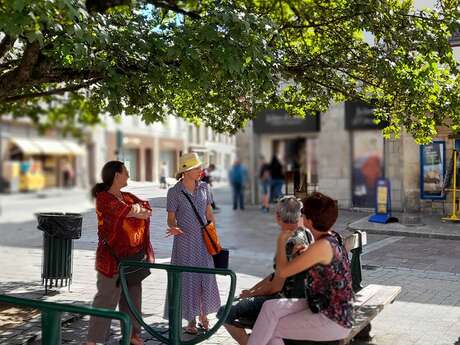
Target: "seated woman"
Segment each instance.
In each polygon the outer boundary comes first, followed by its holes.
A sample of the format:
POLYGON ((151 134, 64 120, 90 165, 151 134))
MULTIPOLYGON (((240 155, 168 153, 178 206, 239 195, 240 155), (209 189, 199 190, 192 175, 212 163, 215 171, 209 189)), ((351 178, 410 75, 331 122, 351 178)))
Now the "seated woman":
POLYGON ((283 339, 319 341, 332 341, 346 338, 352 329, 352 308, 351 304, 352 292, 350 266, 347 252, 338 234, 330 230, 337 218, 338 214, 337 206, 334 200, 320 193, 314 193, 303 200, 303 207, 304 225, 311 230, 315 240, 302 254, 290 261, 286 257, 285 244, 291 234, 286 231, 280 232, 277 243, 276 270, 276 275, 284 279, 303 271, 307 272, 306 287, 307 299, 273 299, 265 302, 254 326, 252 334, 241 344, 258 345, 284 345, 283 339))

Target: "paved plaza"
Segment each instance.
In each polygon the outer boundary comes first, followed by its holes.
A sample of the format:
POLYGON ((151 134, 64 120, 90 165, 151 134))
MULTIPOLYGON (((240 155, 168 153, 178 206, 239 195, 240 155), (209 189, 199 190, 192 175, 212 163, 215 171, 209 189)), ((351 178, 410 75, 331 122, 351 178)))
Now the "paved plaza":
MULTIPOLYGON (((11 202, 3 199, 0 220, 0 261, 2 265, 0 272, 0 293, 60 302, 90 305, 95 292, 94 258, 97 241, 94 211, 85 191, 74 190, 59 194, 31 195, 27 198, 11 197, 11 202), (39 211, 64 211, 83 212, 84 218, 82 238, 74 243, 73 280, 70 291, 64 288, 53 291, 45 298, 41 280, 41 232, 35 229, 36 225, 33 214, 39 211)), ((371 283, 402 286, 402 293, 395 303, 387 307, 374 321, 372 333, 374 337, 370 344, 381 345, 407 345, 411 344, 432 345, 455 345, 460 335, 460 251, 455 240, 431 239, 372 233, 363 259, 365 284, 371 283)), ((216 216, 222 242, 231 252, 231 269, 237 273, 237 291, 250 286, 271 271, 277 228, 273 220, 273 214, 262 214, 257 207, 250 207, 245 211, 232 211, 228 188, 216 188, 215 195, 222 212, 216 216)), ((164 236, 166 226, 165 191, 154 186, 135 185, 129 188, 135 193, 150 200, 154 208, 151 227, 152 240, 158 263, 168 263, 171 254, 172 239, 164 236)), ((162 319, 166 286, 166 274, 157 270, 144 282, 143 311, 146 322, 163 328, 166 321, 162 319)), ((25 323, 19 323, 13 327, 6 327, 0 323, 0 344, 40 344, 40 317, 31 313, 24 316, 25 323)), ((86 334, 87 319, 65 314, 66 323, 63 329, 63 344, 81 344, 86 334)), ((366 214, 341 210, 337 228, 343 228, 364 218, 366 214)), ((224 330, 220 329, 206 344, 235 344, 224 330)), ((227 299, 229 279, 218 277, 218 281, 222 300, 227 299)), ((114 322, 111 344, 116 344, 119 332, 118 325, 114 322)), ((159 344, 147 334, 143 334, 147 344, 159 344)))

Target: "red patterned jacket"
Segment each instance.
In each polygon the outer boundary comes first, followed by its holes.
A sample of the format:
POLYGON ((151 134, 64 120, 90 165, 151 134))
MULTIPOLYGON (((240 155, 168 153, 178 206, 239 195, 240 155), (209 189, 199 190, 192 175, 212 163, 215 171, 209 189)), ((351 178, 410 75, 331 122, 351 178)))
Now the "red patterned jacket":
POLYGON ((122 192, 123 202, 118 199, 109 192, 99 192, 96 197, 96 211, 98 223, 98 245, 96 253, 96 270, 108 277, 113 277, 118 271, 118 265, 117 261, 105 243, 106 241, 118 258, 122 258, 136 254, 143 249, 146 252, 149 262, 154 262, 154 255, 153 248, 150 242, 150 218, 146 220, 129 217, 126 217, 130 211, 133 204, 140 203, 143 207, 151 210, 149 203, 138 198, 134 195, 126 192, 122 192))

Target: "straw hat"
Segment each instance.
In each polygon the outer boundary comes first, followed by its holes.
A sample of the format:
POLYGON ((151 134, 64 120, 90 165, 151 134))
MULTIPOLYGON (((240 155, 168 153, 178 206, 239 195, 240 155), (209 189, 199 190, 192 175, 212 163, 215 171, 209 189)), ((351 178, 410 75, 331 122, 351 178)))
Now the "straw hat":
POLYGON ((201 166, 203 164, 202 163, 197 153, 186 153, 181 156, 179 162, 179 168, 176 174, 176 179, 179 179, 184 172, 188 171, 201 166))

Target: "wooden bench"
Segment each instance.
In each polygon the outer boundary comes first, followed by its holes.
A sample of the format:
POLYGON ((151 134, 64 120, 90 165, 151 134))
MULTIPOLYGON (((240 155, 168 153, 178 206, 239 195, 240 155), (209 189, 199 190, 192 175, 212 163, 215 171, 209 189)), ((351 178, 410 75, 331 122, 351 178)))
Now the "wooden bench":
MULTIPOLYGON (((318 342, 302 340, 296 340, 284 339, 285 345, 344 345, 350 343, 353 339, 370 340, 371 322, 384 308, 387 305, 393 302, 397 298, 401 291, 401 286, 389 286, 372 284, 362 288, 362 279, 361 256, 364 247, 367 243, 366 232, 357 231, 353 233, 346 232, 341 234, 345 239, 345 248, 352 253, 351 266, 353 284, 353 289, 355 293, 355 299, 353 302, 353 326, 350 334, 347 338, 338 341, 322 342, 318 342)), ((238 326, 244 328, 252 328, 252 323, 248 320, 238 320, 238 326)))

